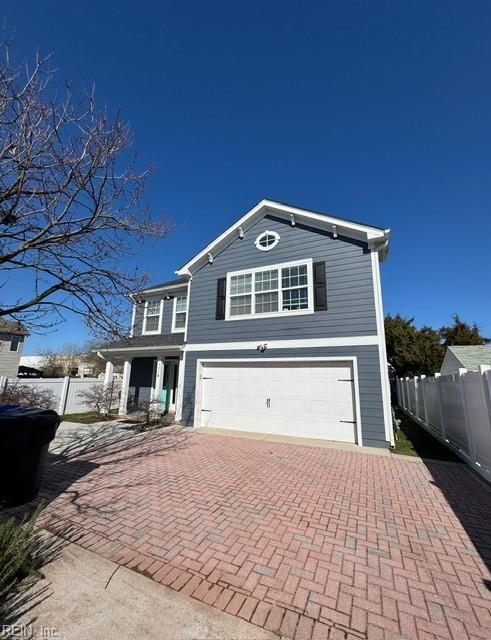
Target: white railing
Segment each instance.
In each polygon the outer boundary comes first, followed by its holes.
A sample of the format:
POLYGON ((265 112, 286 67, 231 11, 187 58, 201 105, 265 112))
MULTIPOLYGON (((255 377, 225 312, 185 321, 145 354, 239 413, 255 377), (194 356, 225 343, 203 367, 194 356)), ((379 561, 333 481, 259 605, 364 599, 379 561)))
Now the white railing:
POLYGON ((491 366, 481 365, 480 370, 470 372, 461 368, 457 374, 443 376, 437 373, 434 377, 397 378, 398 405, 408 414, 432 434, 461 457, 486 479, 491 482, 491 366))
MULTIPOLYGON (((96 387, 103 387, 104 381, 97 378, 73 378, 69 377, 59 378, 7 378, 2 376, 0 379, 0 390, 11 385, 19 385, 26 386, 41 390, 39 391, 47 390, 51 392, 53 396, 53 408, 61 415, 73 413, 81 413, 93 410, 93 406, 91 406, 83 396, 83 392, 96 387)), ((121 385, 121 381, 117 379, 113 379, 111 383, 112 393, 112 408, 117 407, 121 385)))

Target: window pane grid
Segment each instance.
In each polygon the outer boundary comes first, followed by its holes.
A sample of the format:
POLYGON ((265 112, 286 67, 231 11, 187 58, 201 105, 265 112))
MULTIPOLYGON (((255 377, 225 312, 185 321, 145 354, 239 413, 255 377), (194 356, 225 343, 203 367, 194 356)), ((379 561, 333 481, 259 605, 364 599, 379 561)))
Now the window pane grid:
POLYGON ((159 315, 160 313, 160 301, 149 301, 147 307, 147 316, 159 315))
POLYGON ((252 273, 242 274, 236 276, 232 276, 231 281, 231 295, 243 294, 252 292, 252 273))
POLYGON ((271 313, 276 313, 305 310, 309 309, 309 280, 307 263, 288 267, 271 268, 253 272, 230 276, 229 311, 229 317, 251 316, 271 313))
POLYGON ((308 309, 308 287, 299 288, 283 290, 283 300, 282 309, 291 311, 293 310, 308 309))
POLYGON ((187 304, 187 297, 185 296, 179 296, 177 297, 176 298, 176 313, 185 313, 187 309, 186 310, 187 304))
POLYGON ((308 284, 307 267, 306 265, 297 265, 299 266, 287 267, 282 269, 282 285, 283 289, 288 288, 301 286, 305 286, 308 284))
POLYGON ((259 240, 259 244, 264 247, 268 247, 272 245, 275 241, 276 237, 271 234, 264 234, 259 240))
POLYGON ((278 292, 270 292, 268 293, 262 293, 256 294, 255 299, 255 312, 258 313, 278 312, 278 292))
POLYGON ((236 296, 231 298, 230 303, 230 315, 232 316, 251 315, 252 295, 244 295, 242 296, 236 296))
POLYGON ((255 275, 255 291, 258 292, 273 291, 278 289, 278 270, 268 270, 264 271, 258 272, 255 275))
POLYGON ((155 332, 159 330, 160 319, 161 305, 161 300, 149 300, 147 303, 145 312, 144 327, 145 332, 155 332))
POLYGON ((184 312, 178 312, 180 313, 176 313, 175 322, 175 328, 185 328, 186 320, 186 313, 184 312))
POLYGON ((146 318, 145 329, 145 331, 157 331, 159 327, 159 316, 152 316, 146 318))

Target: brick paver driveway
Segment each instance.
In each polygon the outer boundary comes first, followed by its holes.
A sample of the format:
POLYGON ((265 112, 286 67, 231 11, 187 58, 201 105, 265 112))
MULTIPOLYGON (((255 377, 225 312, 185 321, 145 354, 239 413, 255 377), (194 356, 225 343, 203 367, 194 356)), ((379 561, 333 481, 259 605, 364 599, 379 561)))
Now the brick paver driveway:
POLYGON ((51 456, 43 496, 48 503, 42 522, 54 531, 64 522, 66 536, 89 549, 143 573, 176 590, 290 638, 365 638, 456 639, 491 637, 489 562, 491 515, 490 492, 461 464, 429 463, 329 449, 199 434, 176 430, 134 437, 118 445, 98 446, 79 454, 51 456))

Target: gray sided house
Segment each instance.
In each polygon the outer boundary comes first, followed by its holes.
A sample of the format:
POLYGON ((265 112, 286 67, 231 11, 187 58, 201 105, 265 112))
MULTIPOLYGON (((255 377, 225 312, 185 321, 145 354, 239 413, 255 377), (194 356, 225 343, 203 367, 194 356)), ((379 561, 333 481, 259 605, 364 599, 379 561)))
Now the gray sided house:
POLYGON ((264 199, 176 272, 179 278, 134 294, 131 336, 100 349, 100 355, 106 359, 108 377, 114 363, 125 362, 120 412, 124 413, 145 400, 156 400, 163 411, 173 411, 183 425, 335 440, 385 448, 392 442, 389 384, 387 374, 379 264, 386 256, 390 231, 264 199))
POLYGON ((25 338, 29 332, 19 323, 15 321, 0 318, 0 376, 11 377, 17 377, 21 357, 25 338))
POLYGON ((491 365, 491 346, 487 345, 467 345, 465 346, 451 346, 447 348, 440 371, 441 375, 458 374, 460 369, 466 369, 469 371, 479 371, 480 365, 491 365))

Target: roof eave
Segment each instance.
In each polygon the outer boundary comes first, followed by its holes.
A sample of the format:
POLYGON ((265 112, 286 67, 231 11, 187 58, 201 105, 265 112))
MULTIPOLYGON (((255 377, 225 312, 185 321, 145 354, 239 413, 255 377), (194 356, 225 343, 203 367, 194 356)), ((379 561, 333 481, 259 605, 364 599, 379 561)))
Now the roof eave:
POLYGON ((159 352, 164 350, 169 351, 181 351, 185 348, 183 344, 175 344, 171 345, 165 345, 123 346, 111 348, 101 348, 92 350, 93 353, 102 354, 106 353, 129 352, 135 352, 139 351, 150 352, 157 351, 159 352))
POLYGON ((129 298, 133 301, 135 301, 135 298, 148 296, 156 293, 170 291, 187 288, 189 284, 189 280, 179 284, 171 285, 167 286, 155 287, 144 289, 128 294, 129 298))
POLYGON ((241 227, 250 226, 263 215, 265 209, 277 215, 285 217, 292 216, 298 221, 313 224, 318 227, 330 230, 335 230, 339 235, 343 235, 367 242, 370 247, 379 251, 381 260, 386 259, 390 230, 371 226, 319 213, 270 200, 263 199, 249 211, 179 269, 174 272, 179 276, 192 276, 192 268, 198 268, 207 262, 209 254, 215 254, 219 252, 229 244, 235 232, 241 227))

